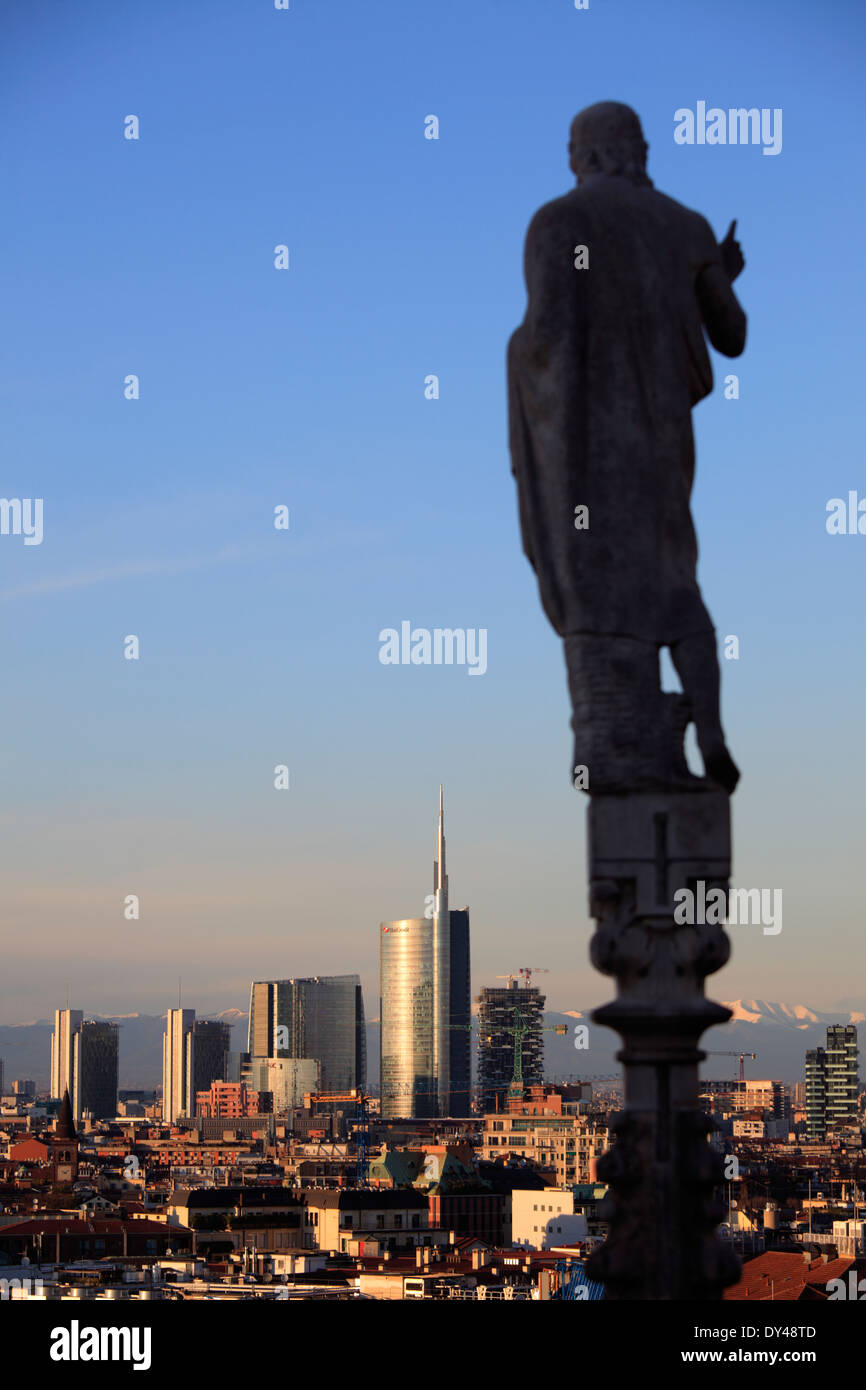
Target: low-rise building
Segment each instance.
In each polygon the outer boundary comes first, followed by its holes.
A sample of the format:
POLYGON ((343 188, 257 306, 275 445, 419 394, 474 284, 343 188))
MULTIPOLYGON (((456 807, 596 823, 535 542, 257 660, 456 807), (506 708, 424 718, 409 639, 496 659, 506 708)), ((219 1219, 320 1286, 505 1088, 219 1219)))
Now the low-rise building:
POLYGON ((272 1111, 272 1096, 270 1092, 261 1092, 249 1089, 245 1082, 227 1082, 218 1080, 211 1083, 209 1090, 197 1092, 195 1100, 196 1114, 206 1119, 223 1118, 242 1118, 255 1117, 272 1111))
POLYGON ((587 1112, 585 1101, 569 1100, 563 1093, 565 1087, 531 1087, 523 1100, 510 1100, 507 1112, 485 1114, 482 1138, 482 1157, 487 1160, 514 1157, 526 1159, 554 1172, 557 1186, 568 1187, 576 1183, 595 1182, 597 1157, 608 1148, 609 1140, 606 1118, 600 1113, 587 1112))
POLYGON ((514 1190, 512 1194, 512 1245, 524 1249, 541 1250, 558 1246, 576 1244, 587 1239, 589 1233, 587 1219, 583 1213, 576 1211, 574 1191, 570 1188, 547 1187, 540 1191, 514 1190))
POLYGON ((363 1243, 366 1238, 377 1242, 378 1249, 391 1252, 420 1245, 447 1244, 448 1233, 431 1227, 428 1199, 425 1194, 412 1190, 367 1190, 363 1189, 325 1190, 312 1189, 304 1193, 314 1245, 321 1249, 363 1254, 363 1243))

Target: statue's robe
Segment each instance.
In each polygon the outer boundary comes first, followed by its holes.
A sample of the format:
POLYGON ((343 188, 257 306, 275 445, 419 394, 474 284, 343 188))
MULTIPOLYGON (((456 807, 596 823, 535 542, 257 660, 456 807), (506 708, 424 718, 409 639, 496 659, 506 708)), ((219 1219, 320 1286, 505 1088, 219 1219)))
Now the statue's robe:
POLYGON ((706 220, 652 188, 620 176, 598 174, 539 210, 530 224, 524 249, 528 309, 508 348, 509 430, 524 549, 537 574, 543 607, 554 628, 563 636, 580 633, 622 634, 666 645, 712 627, 696 579, 697 543, 689 505, 695 465, 690 408, 710 392, 713 378, 703 328, 717 350, 737 356, 745 340, 745 318, 721 264, 719 248, 706 220), (575 507, 588 507, 588 529, 575 529, 575 507), (575 269, 576 247, 588 248, 588 269, 575 269))

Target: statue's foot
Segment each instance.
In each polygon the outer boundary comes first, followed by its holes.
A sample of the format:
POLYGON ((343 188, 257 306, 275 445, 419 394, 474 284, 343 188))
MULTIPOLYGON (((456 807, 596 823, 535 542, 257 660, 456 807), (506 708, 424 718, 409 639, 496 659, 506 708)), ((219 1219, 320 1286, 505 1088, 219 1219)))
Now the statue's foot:
POLYGON ((730 795, 734 790, 740 778, 740 772, 730 755, 726 747, 723 743, 719 745, 714 745, 705 751, 701 749, 707 777, 720 786, 730 795))

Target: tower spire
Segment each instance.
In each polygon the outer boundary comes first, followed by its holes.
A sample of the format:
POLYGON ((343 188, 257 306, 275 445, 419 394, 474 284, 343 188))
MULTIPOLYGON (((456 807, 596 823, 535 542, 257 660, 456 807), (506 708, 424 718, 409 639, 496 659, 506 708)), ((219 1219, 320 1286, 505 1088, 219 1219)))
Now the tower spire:
POLYGON ((444 891, 447 896, 446 852, 444 830, 444 797, 442 784, 440 784, 439 809, 437 836, 436 858, 434 866, 434 892, 438 893, 444 891))
POLYGON ((439 813, 436 854, 434 870, 433 953, 433 1061, 438 1115, 448 1115, 450 1107, 450 1050, 451 1046, 450 969, 450 916, 448 902, 448 878, 446 870, 446 850, 444 830, 444 793, 440 783, 439 813))

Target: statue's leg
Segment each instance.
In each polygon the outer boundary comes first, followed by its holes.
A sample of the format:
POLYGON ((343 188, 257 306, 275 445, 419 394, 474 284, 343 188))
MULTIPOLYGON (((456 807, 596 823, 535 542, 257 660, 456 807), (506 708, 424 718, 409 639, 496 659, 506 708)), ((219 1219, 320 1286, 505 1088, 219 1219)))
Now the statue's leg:
POLYGON ((684 734, 692 713, 686 695, 661 691, 658 643, 631 637, 600 634, 572 634, 565 637, 565 654, 573 713, 571 722, 575 737, 572 776, 576 787, 589 793, 661 789, 692 790, 707 785, 689 771, 684 752, 684 734))
POLYGON ((716 648, 716 640, 714 631, 705 631, 682 638, 670 647, 671 657, 690 705, 698 742, 708 778, 715 782, 730 794, 736 787, 740 774, 727 748, 720 714, 720 672, 716 648))
POLYGON ((573 772, 575 784, 587 792, 622 791, 655 784, 659 776, 658 759, 660 732, 664 720, 658 674, 658 647, 653 643, 627 637, 598 634, 573 634, 565 637, 565 653, 572 707, 572 728, 575 734, 573 772))

